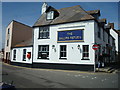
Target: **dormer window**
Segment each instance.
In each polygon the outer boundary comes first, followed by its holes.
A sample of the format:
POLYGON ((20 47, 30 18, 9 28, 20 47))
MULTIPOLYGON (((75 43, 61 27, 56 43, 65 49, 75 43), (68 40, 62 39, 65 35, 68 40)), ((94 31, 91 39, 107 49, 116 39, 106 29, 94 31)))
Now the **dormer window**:
POLYGON ((53 20, 54 18, 54 11, 49 11, 51 12, 47 12, 47 20, 53 20))

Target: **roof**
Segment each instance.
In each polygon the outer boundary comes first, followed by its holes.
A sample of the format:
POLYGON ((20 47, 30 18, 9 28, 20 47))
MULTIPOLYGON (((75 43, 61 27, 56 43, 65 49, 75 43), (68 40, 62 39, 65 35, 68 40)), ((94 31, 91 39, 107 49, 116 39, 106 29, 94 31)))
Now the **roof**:
POLYGON ((120 30, 115 30, 118 34, 120 37, 120 30))
POLYGON ((12 20, 7 26, 11 24, 13 22, 14 23, 15 22, 23 25, 28 27, 33 28, 30 26, 25 24, 15 20, 12 20))
POLYGON ((93 10, 89 11, 86 11, 87 13, 92 15, 95 14, 99 14, 100 16, 100 10, 93 10))
POLYGON ((107 23, 106 18, 102 18, 104 19, 99 19, 99 22, 103 23, 107 23))
POLYGON ((46 20, 46 13, 43 13, 33 26, 33 27, 37 26, 50 25, 64 23, 72 22, 79 21, 87 20, 91 20, 96 19, 91 15, 89 14, 84 10, 79 6, 81 5, 77 5, 77 6, 70 7, 59 9, 57 10, 56 8, 57 12, 58 10, 59 16, 57 17, 53 20, 46 20))
POLYGON ((120 30, 117 30, 117 31, 119 34, 120 37, 120 30))
POLYGON ((15 45, 14 47, 23 47, 32 46, 33 45, 32 41, 32 37, 31 39, 24 41, 15 45))

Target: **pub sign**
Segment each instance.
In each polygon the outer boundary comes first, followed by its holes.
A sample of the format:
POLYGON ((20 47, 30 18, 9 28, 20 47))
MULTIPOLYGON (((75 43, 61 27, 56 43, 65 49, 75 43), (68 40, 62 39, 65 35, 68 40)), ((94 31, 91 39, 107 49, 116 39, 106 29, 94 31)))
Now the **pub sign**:
POLYGON ((58 42, 76 42, 83 41, 83 30, 68 30, 64 31, 58 31, 58 42))

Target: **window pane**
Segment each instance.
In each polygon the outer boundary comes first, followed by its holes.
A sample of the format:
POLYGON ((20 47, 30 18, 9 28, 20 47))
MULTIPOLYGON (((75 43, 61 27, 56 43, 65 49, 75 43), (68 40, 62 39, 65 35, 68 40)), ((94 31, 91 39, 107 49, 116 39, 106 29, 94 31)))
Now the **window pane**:
POLYGON ((89 45, 83 45, 83 59, 88 59, 89 57, 89 45))
POLYGON ((49 27, 40 27, 39 30, 39 38, 44 39, 49 38, 49 27))
POLYGON ((47 59, 48 56, 49 58, 49 46, 47 45, 39 45, 38 48, 38 58, 42 58, 40 59, 44 58, 42 59, 47 59), (40 49, 40 50, 39 51, 39 49, 40 49))
POLYGON ((60 59, 62 57, 66 57, 66 45, 61 45, 60 48, 60 59))

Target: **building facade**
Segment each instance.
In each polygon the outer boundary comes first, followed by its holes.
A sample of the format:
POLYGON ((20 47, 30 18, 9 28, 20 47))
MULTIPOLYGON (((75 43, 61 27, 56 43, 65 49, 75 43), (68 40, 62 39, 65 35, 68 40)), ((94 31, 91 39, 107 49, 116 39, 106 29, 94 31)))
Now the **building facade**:
POLYGON ((32 39, 28 39, 30 40, 27 40, 23 42, 19 43, 12 48, 11 53, 11 64, 16 64, 14 63, 21 64, 22 63, 27 65, 28 64, 32 64, 32 58, 33 60, 32 53, 32 49, 33 45, 31 44, 33 44, 32 39))
POLYGON ((11 54, 11 50, 15 45, 28 39, 32 37, 32 27, 26 25, 19 22, 13 20, 13 22, 12 20, 8 26, 7 25, 6 32, 5 46, 4 51, 4 60, 5 62, 9 62, 11 58, 10 59, 11 54))
MULTIPOLYGON (((93 67, 97 62, 99 58, 99 55, 102 54, 104 58, 104 62, 108 63, 114 61, 115 61, 115 50, 117 50, 115 44, 117 41, 115 36, 111 34, 114 32, 110 32, 111 26, 106 23, 106 19, 99 19, 100 15, 100 10, 87 11, 83 10, 79 5, 77 6, 76 6, 60 9, 58 10, 50 6, 45 11, 45 8, 41 8, 46 12, 43 13, 42 11, 42 15, 34 25, 34 34, 33 41, 34 39, 33 50, 33 64, 41 64, 45 63, 50 64, 66 64, 85 65, 93 67), (95 51, 92 48, 94 44, 95 44, 99 45, 99 49, 95 51)), ((46 6, 47 5, 43 4, 44 5, 46 6)))
POLYGON ((33 68, 34 67, 54 68, 61 67, 65 69, 73 68, 73 66, 77 68, 77 69, 81 69, 88 70, 88 69, 93 70, 97 63, 98 63, 99 57, 101 54, 103 58, 102 62, 103 61, 107 66, 107 63, 116 62, 116 52, 118 49, 118 33, 113 29, 111 24, 107 24, 107 23, 106 19, 100 19, 100 10, 84 11, 79 5, 60 9, 56 9, 51 6, 48 6, 45 2, 42 7, 42 13, 41 17, 37 20, 33 26, 33 35, 31 45, 30 43, 24 44, 29 41, 28 40, 22 43, 23 44, 18 44, 12 49, 11 62, 16 63, 22 63, 31 64, 33 68), (98 45, 99 48, 97 50, 93 50, 93 45, 98 45), (30 53, 31 58, 28 58, 27 54, 30 53))

